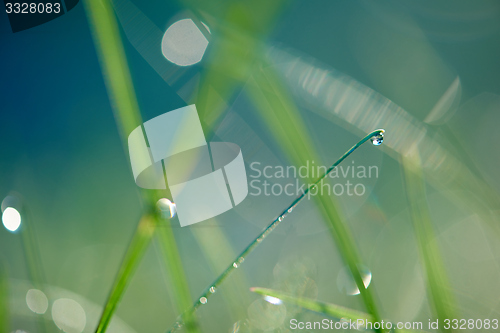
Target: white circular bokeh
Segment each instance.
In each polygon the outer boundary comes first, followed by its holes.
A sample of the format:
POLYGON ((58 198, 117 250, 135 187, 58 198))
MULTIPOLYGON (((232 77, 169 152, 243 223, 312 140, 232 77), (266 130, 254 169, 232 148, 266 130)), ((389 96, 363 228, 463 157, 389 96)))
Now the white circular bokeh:
POLYGON ((2 220, 3 224, 8 231, 14 232, 18 229, 21 223, 21 215, 15 208, 9 207, 3 211, 2 218, 2 220))
POLYGON ((84 330, 86 323, 86 315, 84 310, 80 304, 74 300, 65 298, 60 298, 55 301, 52 306, 52 317, 57 327, 63 331, 67 333, 80 333, 84 330))
POLYGON ((41 291, 37 289, 29 289, 26 295, 26 302, 29 309, 35 313, 39 314, 43 314, 47 311, 48 307, 48 300, 45 294, 41 291))
POLYGON ((161 48, 163 56, 173 63, 180 66, 189 66, 198 63, 202 59, 209 42, 194 22, 190 19, 182 19, 172 24, 166 31, 162 39, 161 48))

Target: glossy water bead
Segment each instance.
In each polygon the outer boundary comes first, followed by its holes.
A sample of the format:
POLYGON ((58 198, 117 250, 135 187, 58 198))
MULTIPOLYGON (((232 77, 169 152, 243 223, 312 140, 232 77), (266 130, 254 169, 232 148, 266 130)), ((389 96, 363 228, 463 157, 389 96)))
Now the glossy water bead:
POLYGON ((172 218, 175 216, 176 212, 176 205, 168 199, 164 198, 158 200, 157 205, 161 212, 163 217, 168 218, 172 218))
POLYGON ((383 133, 382 131, 381 133, 380 133, 376 135, 371 138, 371 141, 373 145, 377 146, 382 144, 384 138, 383 133))

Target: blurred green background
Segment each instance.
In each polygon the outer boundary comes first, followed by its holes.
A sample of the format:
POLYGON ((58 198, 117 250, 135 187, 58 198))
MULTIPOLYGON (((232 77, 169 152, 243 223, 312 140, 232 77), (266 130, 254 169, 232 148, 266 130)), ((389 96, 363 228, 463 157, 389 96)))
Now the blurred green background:
MULTIPOLYGON (((343 163, 346 165, 377 166, 378 178, 355 180, 367 188, 364 196, 335 196, 364 264, 363 272, 371 279, 368 287, 373 292, 382 317, 393 321, 420 321, 425 324, 433 317, 432 299, 426 294, 426 273, 420 261, 401 160, 411 154, 413 143, 420 152, 421 166, 426 181, 425 199, 450 286, 445 287, 453 295, 458 318, 500 319, 500 233, 498 231, 500 179, 497 171, 500 165, 496 134, 500 124, 500 3, 497 1, 285 1, 275 5, 262 1, 115 1, 115 4, 133 3, 140 14, 163 32, 177 20, 190 18, 211 28, 202 60, 193 66, 179 67, 162 57, 161 46, 137 48, 132 37, 141 27, 119 18, 118 26, 143 121, 172 110, 196 102, 207 139, 232 142, 241 146, 250 182, 253 174, 250 164, 300 166, 269 126, 271 111, 261 107, 253 92, 255 67, 275 71, 288 92, 303 130, 286 129, 291 137, 310 142, 316 152, 311 154, 318 165, 330 165, 369 131, 384 127, 387 132, 383 147, 363 146, 343 163), (211 85, 222 102, 211 103, 211 85), (140 50, 152 55, 148 63, 140 50), (166 63, 154 67, 159 57, 166 63), (192 87, 200 79, 199 88, 192 87)), ((0 271, 5 305, 0 332, 94 332, 119 266, 145 206, 131 173, 127 150, 124 149, 102 73, 84 3, 56 20, 13 35, 5 13, 0 14, 0 196, 21 198, 27 217, 23 215, 22 228, 16 233, 0 228, 0 271), (23 244, 24 217, 30 226, 43 284, 38 285, 29 274, 26 250, 23 244), (29 308, 29 289, 41 289, 47 295, 48 306, 43 315, 29 308)), ((291 317, 304 321, 321 320, 323 316, 286 304, 271 306, 248 288, 259 286, 366 311, 360 296, 348 291, 353 284, 314 198, 304 202, 246 260, 209 301, 196 312, 201 332, 292 332, 288 323, 291 317)), ((190 227, 180 228, 175 218, 171 222, 193 301, 294 197, 250 195, 239 206, 217 217, 190 227)), ((119 304, 109 332, 166 332, 179 315, 165 282, 172 278, 165 270, 157 238, 149 246, 119 304)), ((272 179, 286 184, 294 179, 272 179)))

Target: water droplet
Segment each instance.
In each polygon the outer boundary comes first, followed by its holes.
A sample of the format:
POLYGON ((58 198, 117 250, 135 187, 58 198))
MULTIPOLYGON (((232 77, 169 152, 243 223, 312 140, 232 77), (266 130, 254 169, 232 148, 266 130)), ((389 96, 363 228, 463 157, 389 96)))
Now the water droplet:
POLYGON ((288 211, 288 213, 291 213, 293 210, 293 208, 289 208, 288 211))
POLYGON ((277 305, 281 304, 283 302, 278 298, 267 295, 264 298, 264 300, 272 304, 277 305))
POLYGON ((240 257, 238 260, 239 264, 243 263, 244 261, 244 257, 240 257))
POLYGON ((283 220, 283 216, 280 216, 278 219, 279 223, 280 222, 283 220))
POLYGON ((183 325, 182 324, 182 323, 178 321, 174 324, 173 329, 173 331, 177 331, 181 329, 183 325))
POLYGON ((238 263, 236 262, 234 262, 233 265, 234 268, 238 268, 238 263))
POLYGON ((162 216, 169 219, 174 217, 176 213, 176 205, 168 199, 164 198, 158 200, 157 205, 158 209, 160 209, 162 216))
POLYGON ((211 286, 209 290, 211 292, 209 293, 213 293, 212 294, 216 292, 216 290, 215 286, 211 286))
POLYGON ((370 139, 373 145, 377 146, 382 144, 384 137, 383 138, 383 133, 380 133, 375 136, 374 136, 370 139))
MULTIPOLYGON (((339 273, 337 279, 337 285, 340 291, 344 292, 348 295, 359 295, 360 291, 356 284, 352 275, 348 267, 346 265, 339 273)), ((372 274, 366 266, 362 265, 358 265, 358 269, 365 287, 366 289, 370 285, 372 278, 372 274)))
POLYGON ((208 300, 207 299, 206 297, 201 297, 199 301, 200 301, 201 304, 206 304, 208 300))

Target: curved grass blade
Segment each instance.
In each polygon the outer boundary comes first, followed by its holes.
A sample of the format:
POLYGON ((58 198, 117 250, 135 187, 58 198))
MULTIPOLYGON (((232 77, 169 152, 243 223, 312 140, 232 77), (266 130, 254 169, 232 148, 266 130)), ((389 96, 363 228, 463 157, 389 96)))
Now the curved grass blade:
MULTIPOLYGON (((270 289, 257 287, 254 287, 249 289, 255 293, 265 296, 270 296, 279 299, 284 302, 299 306, 305 309, 309 310, 331 317, 339 319, 346 319, 354 321, 358 323, 360 328, 363 326, 362 323, 370 322, 372 323, 376 322, 375 318, 369 314, 334 304, 319 301, 308 298, 298 298, 282 292, 270 289)), ((406 330, 399 330, 399 332, 411 332, 406 330)), ((424 332, 420 330, 417 332, 424 332)))
MULTIPOLYGON (((402 158, 402 163, 404 174, 406 191, 410 208, 410 213, 414 228, 421 261, 426 275, 426 283, 428 296, 431 301, 435 316, 442 322, 445 319, 453 319, 458 318, 455 313, 456 309, 454 298, 451 292, 451 287, 446 272, 432 224, 429 211, 426 200, 425 189, 425 184, 422 173, 420 159, 417 150, 413 150, 410 154, 402 158)), ((442 325, 441 330, 445 332, 452 330, 446 330, 442 325)))
MULTIPOLYGON (((242 264, 247 256, 281 223, 288 214, 292 213, 293 209, 303 200, 312 189, 316 186, 338 165, 365 142, 376 136, 381 136, 384 132, 384 130, 380 129, 372 132, 366 136, 344 154, 332 165, 328 168, 326 172, 313 183, 298 197, 286 208, 282 211, 280 215, 269 224, 238 256, 231 265, 230 264, 200 296, 190 309, 183 313, 175 324, 168 332, 175 332, 186 320, 186 318, 190 317, 199 306, 206 303, 208 299, 230 274, 242 264)), ((366 290, 360 277, 362 287, 359 287, 360 291, 366 290)), ((358 272, 356 267, 356 272, 358 272)))

